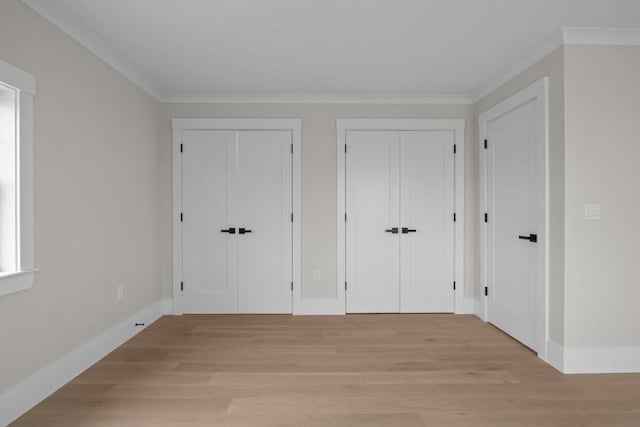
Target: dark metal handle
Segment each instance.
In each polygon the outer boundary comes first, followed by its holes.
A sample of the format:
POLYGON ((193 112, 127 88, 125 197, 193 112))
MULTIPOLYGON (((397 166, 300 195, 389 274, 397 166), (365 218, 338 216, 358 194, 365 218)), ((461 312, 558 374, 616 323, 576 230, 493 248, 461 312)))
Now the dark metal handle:
POLYGON ((398 227, 394 227, 390 229, 386 229, 385 232, 388 232, 394 234, 398 234, 398 227))
POLYGON ((531 242, 537 242, 537 234, 528 234, 530 235, 526 236, 519 235, 518 238, 523 240, 527 240, 531 242))
POLYGON ((238 230, 239 234, 251 233, 252 231, 253 230, 243 228, 239 228, 238 230))
POLYGON ((417 232, 417 230, 415 229, 410 229, 406 227, 403 227, 402 229, 402 233, 404 234, 417 232))
POLYGON ((231 228, 220 230, 220 231, 224 233, 234 234, 236 233, 236 229, 233 227, 229 227, 231 228))

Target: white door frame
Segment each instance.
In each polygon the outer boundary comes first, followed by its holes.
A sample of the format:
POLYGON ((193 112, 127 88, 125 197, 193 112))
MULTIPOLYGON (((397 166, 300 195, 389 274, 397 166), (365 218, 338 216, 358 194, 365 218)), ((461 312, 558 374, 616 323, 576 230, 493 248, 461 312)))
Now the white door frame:
POLYGON ((181 211, 182 213, 182 163, 181 148, 183 132, 187 130, 228 130, 232 131, 253 130, 274 130, 291 131, 293 148, 292 171, 292 208, 293 214, 292 247, 293 313, 297 312, 301 302, 301 137, 302 119, 254 119, 236 118, 218 119, 213 118, 197 119, 173 118, 172 123, 172 129, 173 137, 172 141, 173 225, 173 314, 179 315, 183 313, 183 301, 181 287, 183 268, 181 211))
POLYGON ((456 286, 454 301, 454 313, 461 315, 470 311, 465 309, 464 298, 465 287, 464 274, 464 149, 465 120, 461 119, 337 119, 336 123, 337 127, 337 277, 336 288, 338 300, 338 306, 346 311, 346 293, 344 284, 346 280, 346 259, 345 255, 346 233, 346 203, 345 148, 347 131, 385 130, 390 131, 453 131, 456 151, 454 166, 455 170, 454 182, 456 220, 454 230, 455 237, 454 246, 455 251, 454 264, 454 279, 456 286))
MULTIPOLYGON (((549 132, 548 77, 544 77, 512 96, 479 115, 480 184, 480 205, 482 217, 488 208, 487 191, 487 155, 484 145, 488 123, 504 115, 529 102, 535 102, 538 120, 537 125, 539 133, 543 138, 543 161, 538 163, 539 170, 544 170, 544 184, 540 187, 543 194, 539 194, 540 210, 538 229, 539 229, 538 244, 541 248, 543 256, 539 257, 539 273, 538 277, 543 278, 543 282, 536 293, 537 297, 536 304, 536 321, 538 357, 547 361, 548 317, 549 259, 549 164, 549 132)), ((487 272, 487 262, 488 246, 487 225, 482 218, 481 223, 480 259, 481 297, 481 313, 476 313, 482 320, 487 321, 487 298, 484 292, 484 287, 489 286, 487 272)))

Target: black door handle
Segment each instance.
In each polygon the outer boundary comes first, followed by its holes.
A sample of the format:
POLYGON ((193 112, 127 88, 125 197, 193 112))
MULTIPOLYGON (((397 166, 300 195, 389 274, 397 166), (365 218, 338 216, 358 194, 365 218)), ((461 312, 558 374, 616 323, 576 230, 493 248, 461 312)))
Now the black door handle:
POLYGON ((252 231, 253 230, 243 228, 239 228, 238 230, 239 234, 251 233, 252 231))
POLYGON ((236 230, 234 227, 229 227, 231 228, 220 230, 220 231, 224 233, 235 234, 236 230))
POLYGON ((394 234, 398 234, 398 227, 394 227, 390 229, 386 229, 385 232, 388 232, 394 234))
POLYGON ((406 227, 403 227, 402 229, 402 233, 405 234, 417 232, 417 230, 415 229, 410 229, 406 227))
POLYGON ((526 236, 519 235, 518 238, 523 240, 527 240, 531 242, 537 242, 537 234, 528 234, 530 235, 526 236))

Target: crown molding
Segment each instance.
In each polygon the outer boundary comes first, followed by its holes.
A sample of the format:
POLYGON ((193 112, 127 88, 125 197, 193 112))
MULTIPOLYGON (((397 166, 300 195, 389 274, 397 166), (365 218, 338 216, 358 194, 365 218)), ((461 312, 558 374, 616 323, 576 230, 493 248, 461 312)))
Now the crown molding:
POLYGON ((601 28, 579 27, 561 27, 534 49, 525 57, 511 66, 508 70, 481 87, 472 94, 472 100, 474 104, 493 91, 560 47, 567 45, 583 45, 636 46, 640 45, 640 29, 626 28, 601 28))
POLYGON ((141 89, 159 101, 161 97, 161 93, 144 73, 116 52, 103 40, 79 22, 71 18, 55 1, 43 0, 21 0, 28 6, 87 49, 141 89))
POLYGON ((325 104, 461 104, 468 105, 472 104, 471 96, 464 94, 459 95, 454 94, 356 94, 322 93, 191 93, 176 93, 168 93, 161 101, 165 103, 302 103, 325 104))

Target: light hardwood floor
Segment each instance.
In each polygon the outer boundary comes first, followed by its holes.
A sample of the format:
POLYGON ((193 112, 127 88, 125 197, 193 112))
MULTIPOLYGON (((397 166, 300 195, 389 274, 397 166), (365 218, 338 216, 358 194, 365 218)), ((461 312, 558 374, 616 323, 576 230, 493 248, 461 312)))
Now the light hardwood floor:
POLYGON ((563 375, 538 359, 530 350, 474 316, 408 315, 358 315, 322 317, 299 317, 272 315, 196 315, 161 318, 16 421, 16 426, 361 426, 640 426, 640 374, 594 375, 563 375))

